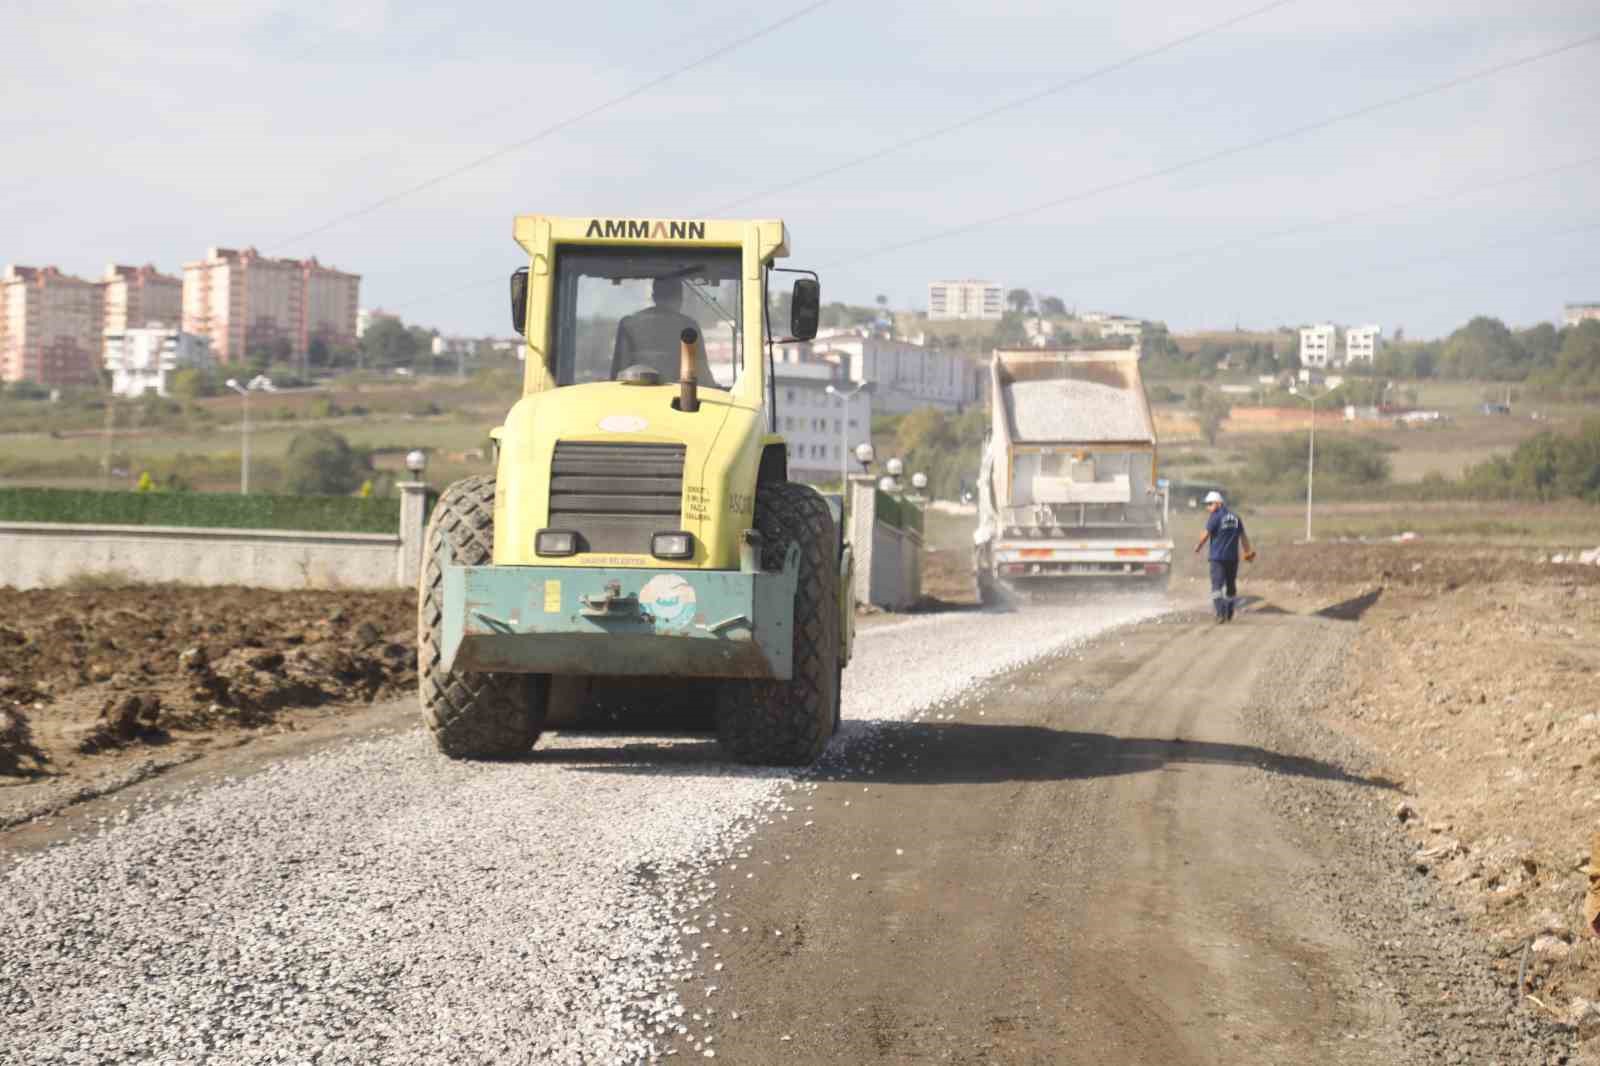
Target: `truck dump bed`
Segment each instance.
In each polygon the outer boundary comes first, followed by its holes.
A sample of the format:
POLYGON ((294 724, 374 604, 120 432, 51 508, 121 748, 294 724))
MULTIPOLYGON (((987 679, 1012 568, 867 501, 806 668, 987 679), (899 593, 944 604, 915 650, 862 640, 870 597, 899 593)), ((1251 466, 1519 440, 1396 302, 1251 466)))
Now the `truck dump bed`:
POLYGON ((1009 584, 1015 579, 1078 576, 1166 578, 1171 560, 1166 493, 1156 478, 1156 430, 1140 376, 1137 350, 1024 350, 996 350, 991 365, 991 436, 979 478, 980 527, 975 539, 980 580, 1009 584))
POLYGON ((1106 443, 1155 444, 1155 427, 1139 376, 1138 356, 1130 352, 996 352, 990 380, 1005 415, 1005 430, 1012 443, 1080 443, 1097 446, 1106 443))
POLYGON ((1014 443, 1104 444, 1113 443, 1155 444, 1155 428, 1139 375, 1137 353, 1130 350, 1098 351, 1020 351, 996 350, 991 368, 991 383, 1004 415, 1006 435, 1014 443))

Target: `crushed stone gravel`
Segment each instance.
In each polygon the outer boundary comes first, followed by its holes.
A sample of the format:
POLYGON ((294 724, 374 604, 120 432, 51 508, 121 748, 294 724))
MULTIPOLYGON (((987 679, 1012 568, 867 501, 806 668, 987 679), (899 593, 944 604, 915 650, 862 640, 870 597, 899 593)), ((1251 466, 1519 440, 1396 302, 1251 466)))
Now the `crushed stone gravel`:
POLYGON ((1018 382, 1003 387, 1016 440, 1023 441, 1065 441, 1078 442, 1150 440, 1154 438, 1154 430, 1148 421, 1141 394, 1129 390, 1084 380, 1040 380, 1018 382))
MULTIPOLYGON (((154 1061, 197 1063, 579 1063, 658 1061, 692 1030, 709 1026, 719 978, 698 937, 730 935, 736 916, 711 912, 721 872, 755 828, 789 814, 808 788, 806 775, 732 765, 705 738, 555 733, 526 761, 456 764, 437 755, 420 729, 280 762, 259 774, 192 787, 179 802, 136 801, 92 834, 34 853, 0 856, 0 1063, 154 1061)), ((819 772, 870 751, 882 725, 957 704, 990 677, 1167 609, 1163 600, 1131 598, 1015 613, 977 612, 932 616, 860 633, 857 660, 845 673, 844 726, 819 772)))

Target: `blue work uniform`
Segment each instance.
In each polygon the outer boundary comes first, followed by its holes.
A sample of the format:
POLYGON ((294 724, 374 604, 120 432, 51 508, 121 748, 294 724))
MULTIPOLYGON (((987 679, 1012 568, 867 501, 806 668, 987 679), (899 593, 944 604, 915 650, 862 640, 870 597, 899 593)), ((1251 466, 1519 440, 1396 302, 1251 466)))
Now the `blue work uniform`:
POLYGON ((1232 620, 1237 596, 1236 583, 1240 553, 1240 542, 1245 530, 1243 521, 1224 504, 1208 516, 1206 527, 1208 535, 1210 570, 1213 606, 1218 619, 1232 620))

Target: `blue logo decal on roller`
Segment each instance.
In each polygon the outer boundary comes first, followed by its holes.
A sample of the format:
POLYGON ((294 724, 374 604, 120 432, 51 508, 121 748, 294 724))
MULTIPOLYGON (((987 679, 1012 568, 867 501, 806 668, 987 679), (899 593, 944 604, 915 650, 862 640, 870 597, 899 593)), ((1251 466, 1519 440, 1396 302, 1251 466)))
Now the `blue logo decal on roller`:
POLYGON ((685 630, 691 625, 695 616, 697 604, 697 595, 693 586, 681 576, 674 574, 663 574, 654 577, 644 585, 638 596, 641 606, 653 616, 658 627, 673 630, 685 630))

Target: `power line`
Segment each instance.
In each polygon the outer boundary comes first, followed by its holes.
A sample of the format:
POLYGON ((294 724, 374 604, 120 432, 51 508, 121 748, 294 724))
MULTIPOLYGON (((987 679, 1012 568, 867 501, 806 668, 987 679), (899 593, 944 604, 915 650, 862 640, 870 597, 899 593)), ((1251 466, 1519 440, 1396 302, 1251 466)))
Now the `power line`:
POLYGON ((1573 50, 1600 42, 1600 33, 1594 33, 1556 47, 1484 68, 1324 119, 1283 130, 1134 176, 940 230, 915 238, 881 246, 826 265, 823 269, 845 265, 1031 215, 1043 210, 1125 189, 1199 166, 1298 137, 1408 103, 1573 50))
MULTIPOLYGON (((521 108, 543 97, 536 93, 513 102, 502 102, 493 107, 471 115, 455 118, 450 125, 451 131, 456 132, 477 126, 490 119, 501 117, 509 112, 518 113, 521 108)), ((348 170, 379 159, 415 155, 415 146, 410 144, 397 147, 380 148, 334 164, 329 171, 348 170)), ((697 40, 706 36, 706 22, 701 22, 691 30, 662 41, 651 41, 651 47, 661 54, 671 54, 685 41, 697 40)), ((750 22, 746 17, 739 21, 750 22)))
POLYGON ((908 137, 888 146, 708 209, 702 214, 717 215, 761 198, 790 190, 883 158, 912 146, 924 143, 1066 91, 1237 25, 1293 3, 1298 0, 1275 0, 1265 5, 1146 50, 1134 53, 1122 59, 1046 88, 1000 104, 957 121, 908 137))
POLYGON ((1194 259, 1232 248, 1246 248, 1268 241, 1325 228, 1365 217, 1457 198, 1476 193, 1535 180, 1563 172, 1600 163, 1600 154, 1582 159, 1505 178, 1460 187, 1440 193, 1433 193, 1406 200, 1352 211, 1268 232, 1230 239, 1214 244, 1096 267, 1090 270, 1053 279, 1058 282, 1086 278, 1101 278, 1134 271, 1169 265, 1176 261, 1194 259))
POLYGON ((511 154, 616 106, 636 98, 672 80, 712 62, 745 45, 762 38, 828 4, 832 0, 816 0, 776 21, 705 54, 696 59, 579 113, 545 127, 531 136, 496 149, 464 164, 356 209, 349 211, 313 228, 283 238, 275 244, 287 245, 327 231, 346 222, 371 214, 398 201, 435 187, 453 178, 511 154))

